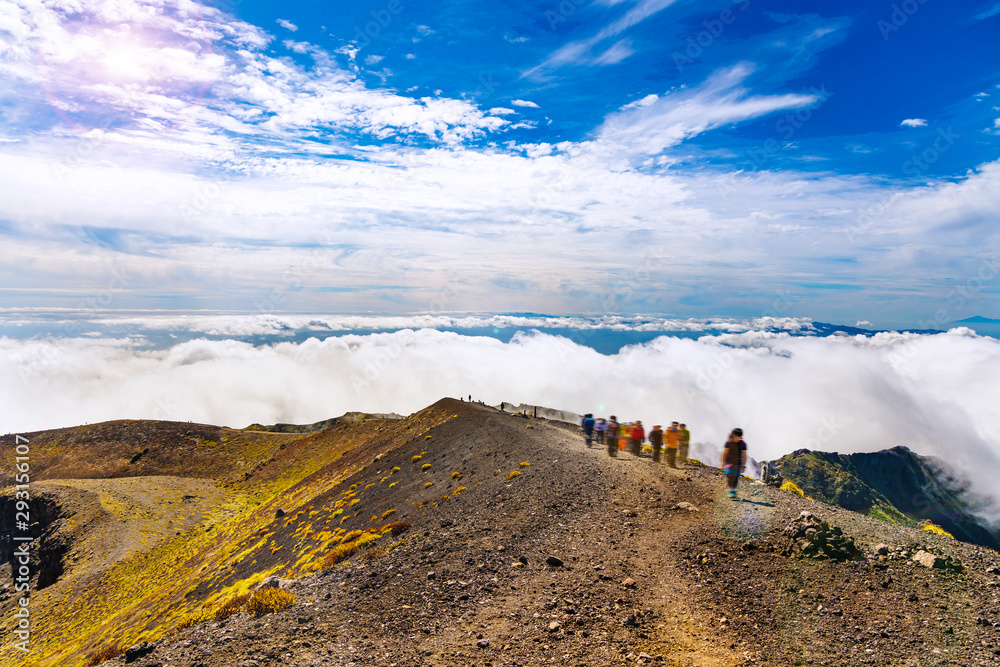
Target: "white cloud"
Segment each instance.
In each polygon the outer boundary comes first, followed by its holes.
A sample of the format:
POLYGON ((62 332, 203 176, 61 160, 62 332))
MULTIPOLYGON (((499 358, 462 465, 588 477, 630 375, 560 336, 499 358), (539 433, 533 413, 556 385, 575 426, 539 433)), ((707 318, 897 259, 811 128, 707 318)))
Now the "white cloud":
POLYGON ((923 127, 927 126, 927 119, 913 118, 911 119, 905 119, 899 123, 901 127, 923 127))
POLYGON ((468 395, 491 404, 514 401, 657 423, 677 419, 689 424, 694 442, 721 443, 732 426, 742 426, 754 458, 769 459, 802 447, 847 453, 904 445, 921 454, 941 456, 969 474, 979 490, 994 494, 1000 469, 1000 416, 994 404, 996 378, 1000 372, 1000 342, 959 331, 933 336, 882 334, 869 338, 808 338, 754 331, 697 340, 664 337, 608 357, 563 338, 541 335, 517 336, 511 343, 428 330, 388 333, 259 346, 228 340, 196 340, 158 351, 130 339, 75 339, 18 341, 0 337, 0 398, 5 406, 3 430, 17 432, 120 418, 152 418, 186 420, 241 427, 253 422, 314 422, 351 410, 410 413, 444 396, 468 395))
POLYGON ((998 3, 974 16, 978 20, 984 20, 1000 14, 1000 3, 998 3))
POLYGON ((384 59, 384 56, 372 54, 366 57, 364 62, 368 65, 376 65, 384 59))
POLYGON ((532 101, 515 99, 510 102, 513 106, 533 108, 540 108, 538 104, 532 101))
POLYGON ((539 65, 525 72, 523 76, 535 76, 564 66, 581 64, 592 65, 610 64, 618 56, 624 57, 628 47, 620 42, 614 46, 605 49, 604 53, 608 61, 602 62, 600 56, 595 58, 591 55, 593 50, 606 40, 614 38, 630 28, 635 26, 673 4, 677 0, 639 0, 622 15, 606 24, 596 33, 588 38, 567 43, 558 49, 539 65))
POLYGON ((282 27, 288 30, 293 32, 298 31, 298 26, 291 22, 285 19, 278 18, 276 22, 282 27))
POLYGON ((602 53, 593 59, 594 64, 604 66, 618 64, 635 53, 633 48, 631 39, 623 39, 618 41, 602 53))
POLYGON ((751 65, 744 63, 717 72, 695 89, 675 91, 656 99, 644 98, 640 104, 610 115, 598 129, 595 150, 631 155, 654 155, 691 137, 726 124, 755 118, 781 110, 804 107, 819 101, 816 95, 787 94, 770 96, 752 95, 742 85, 754 69, 751 65))

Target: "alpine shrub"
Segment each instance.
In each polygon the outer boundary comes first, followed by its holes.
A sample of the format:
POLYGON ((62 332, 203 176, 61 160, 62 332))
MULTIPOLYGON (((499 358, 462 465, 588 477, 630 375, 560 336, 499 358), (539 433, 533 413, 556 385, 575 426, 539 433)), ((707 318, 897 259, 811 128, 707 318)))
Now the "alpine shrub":
POLYGON ((287 591, 281 589, 268 587, 256 590, 246 605, 246 610, 256 616, 275 612, 294 604, 295 600, 295 596, 287 591))

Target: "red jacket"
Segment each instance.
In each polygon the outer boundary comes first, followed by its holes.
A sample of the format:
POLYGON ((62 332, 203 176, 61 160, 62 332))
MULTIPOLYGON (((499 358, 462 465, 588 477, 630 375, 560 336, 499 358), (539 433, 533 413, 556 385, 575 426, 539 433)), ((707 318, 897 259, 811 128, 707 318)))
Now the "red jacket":
POLYGON ((644 430, 642 426, 635 426, 632 428, 631 437, 642 442, 645 438, 645 434, 644 430))

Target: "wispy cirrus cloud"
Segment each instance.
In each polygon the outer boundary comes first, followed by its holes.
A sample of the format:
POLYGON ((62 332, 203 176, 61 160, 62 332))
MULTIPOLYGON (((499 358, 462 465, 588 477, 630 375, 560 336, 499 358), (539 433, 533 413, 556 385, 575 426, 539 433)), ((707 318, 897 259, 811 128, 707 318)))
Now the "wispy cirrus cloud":
POLYGON ((524 77, 537 77, 562 67, 573 65, 604 65, 620 62, 633 53, 628 42, 620 40, 613 45, 600 49, 601 45, 606 41, 617 37, 627 30, 639 24, 675 3, 677 0, 634 0, 631 7, 620 16, 612 20, 588 38, 573 41, 564 45, 551 54, 541 63, 525 72, 524 77), (595 55, 594 50, 601 50, 601 55, 595 55))

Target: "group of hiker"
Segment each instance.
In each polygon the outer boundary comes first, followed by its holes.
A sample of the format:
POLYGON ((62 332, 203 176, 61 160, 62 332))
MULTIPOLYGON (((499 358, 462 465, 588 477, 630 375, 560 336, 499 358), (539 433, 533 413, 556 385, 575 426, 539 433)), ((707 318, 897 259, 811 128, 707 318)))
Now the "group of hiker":
MULTIPOLYGON (((586 413, 581 420, 581 426, 588 448, 594 443, 606 445, 608 455, 614 457, 621 451, 627 450, 635 457, 641 457, 644 450, 651 450, 653 462, 661 462, 661 455, 665 450, 667 467, 678 468, 677 461, 687 462, 690 440, 690 433, 685 424, 674 421, 666 431, 656 424, 647 436, 641 421, 620 424, 614 414, 608 419, 594 418, 592 413, 586 413)), ((734 428, 723 448, 721 466, 727 481, 728 498, 736 501, 736 489, 739 477, 744 472, 746 464, 746 444, 742 438, 742 428, 734 428)))
POLYGON ((587 413, 582 419, 581 426, 588 446, 595 442, 599 445, 606 445, 609 456, 617 456, 619 451, 628 451, 634 456, 639 457, 643 455, 643 451, 651 451, 653 460, 659 462, 663 453, 666 453, 666 464, 672 468, 677 468, 677 461, 687 461, 690 441, 690 433, 685 424, 675 421, 664 431, 660 425, 655 425, 647 435, 641 421, 619 423, 613 414, 609 419, 599 418, 595 419, 591 413, 587 413))

